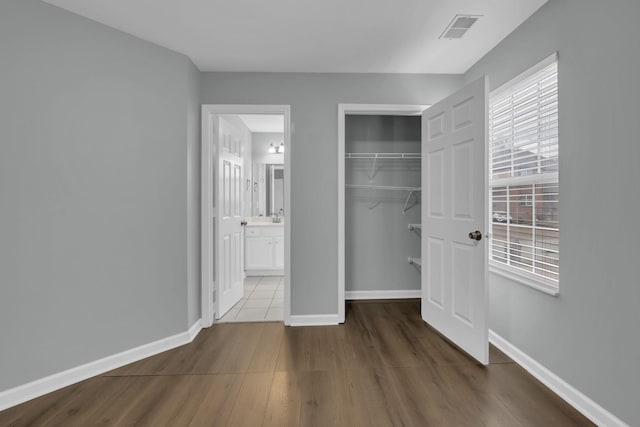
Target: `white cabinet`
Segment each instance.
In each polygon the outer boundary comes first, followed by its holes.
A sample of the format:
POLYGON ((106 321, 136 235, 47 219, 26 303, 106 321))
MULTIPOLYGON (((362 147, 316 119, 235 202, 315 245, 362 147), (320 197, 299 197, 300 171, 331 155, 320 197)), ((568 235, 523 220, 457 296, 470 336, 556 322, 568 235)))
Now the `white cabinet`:
POLYGON ((256 226, 248 225, 245 229, 245 271, 248 276, 267 275, 282 275, 284 271, 284 226, 256 226))
POLYGON ((273 237, 274 251, 274 266, 280 269, 284 269, 284 236, 273 237))
POLYGON ((265 269, 273 267, 273 255, 272 253, 273 237, 246 237, 245 254, 246 254, 245 263, 245 270, 256 269, 265 269))

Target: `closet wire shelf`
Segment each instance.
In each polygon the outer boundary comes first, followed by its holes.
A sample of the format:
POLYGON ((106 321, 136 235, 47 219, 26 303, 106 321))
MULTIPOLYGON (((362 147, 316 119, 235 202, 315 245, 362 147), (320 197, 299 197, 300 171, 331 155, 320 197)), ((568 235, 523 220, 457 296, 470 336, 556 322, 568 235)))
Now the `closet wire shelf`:
POLYGON ((422 158, 421 153, 361 153, 349 152, 345 154, 345 158, 348 159, 396 159, 419 160, 422 158))
MULTIPOLYGON (((373 160, 369 177, 371 183, 375 174, 375 168, 378 159, 413 160, 421 160, 422 156, 421 153, 403 153, 399 152, 391 153, 376 153, 354 152, 348 152, 344 154, 346 159, 368 159, 373 160)), ((388 191, 408 191, 402 211, 403 214, 419 203, 417 193, 421 192, 421 187, 394 186, 390 186, 367 184, 346 184, 345 188, 356 189, 381 190, 388 191)))

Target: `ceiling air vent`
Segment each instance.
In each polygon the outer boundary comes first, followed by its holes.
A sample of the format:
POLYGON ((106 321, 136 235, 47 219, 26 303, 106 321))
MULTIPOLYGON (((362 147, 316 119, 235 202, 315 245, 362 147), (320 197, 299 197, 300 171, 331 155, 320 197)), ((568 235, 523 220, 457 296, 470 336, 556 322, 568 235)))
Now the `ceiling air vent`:
POLYGON ((442 39, 458 39, 462 38, 469 29, 482 15, 456 15, 444 31, 439 38, 442 39))

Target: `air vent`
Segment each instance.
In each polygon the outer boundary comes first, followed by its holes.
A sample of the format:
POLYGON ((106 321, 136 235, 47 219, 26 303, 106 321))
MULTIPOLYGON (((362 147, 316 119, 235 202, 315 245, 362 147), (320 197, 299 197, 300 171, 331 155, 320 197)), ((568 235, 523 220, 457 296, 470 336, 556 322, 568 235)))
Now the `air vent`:
POLYGON ((447 27, 443 32, 439 38, 442 39, 458 39, 462 38, 471 27, 482 15, 456 15, 447 27))

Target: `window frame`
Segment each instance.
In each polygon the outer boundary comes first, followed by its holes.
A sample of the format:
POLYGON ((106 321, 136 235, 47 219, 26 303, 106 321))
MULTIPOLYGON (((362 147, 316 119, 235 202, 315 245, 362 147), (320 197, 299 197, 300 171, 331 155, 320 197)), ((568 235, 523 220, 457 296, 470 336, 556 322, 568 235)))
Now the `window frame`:
MULTIPOLYGON (((534 289, 553 296, 559 295, 560 279, 556 280, 506 264, 492 259, 492 240, 491 238, 488 250, 489 272, 493 273, 534 289)), ((556 184, 559 191, 559 171, 522 176, 515 176, 493 180, 492 175, 491 163, 488 167, 489 178, 488 183, 488 222, 491 230, 492 238, 494 225, 493 216, 493 192, 494 188, 512 188, 519 185, 529 185, 533 187, 542 184, 556 184)), ((499 87, 490 92, 489 105, 491 105, 492 100, 498 98, 518 85, 551 65, 558 62, 558 56, 556 52, 499 87)), ((488 159, 491 160, 491 140, 487 138, 488 159)), ((519 197, 516 201, 520 204, 523 200, 519 197)), ((560 245, 558 241, 558 257, 560 253, 560 245)), ((558 234, 560 231, 560 225, 558 221, 558 234)), ((536 203, 532 195, 531 202, 536 203)), ((558 195, 558 205, 561 197, 558 195)), ((507 198, 506 203, 512 203, 507 198)), ((508 209, 505 215, 509 216, 508 209)), ((533 231, 537 228, 533 226, 533 231)))

